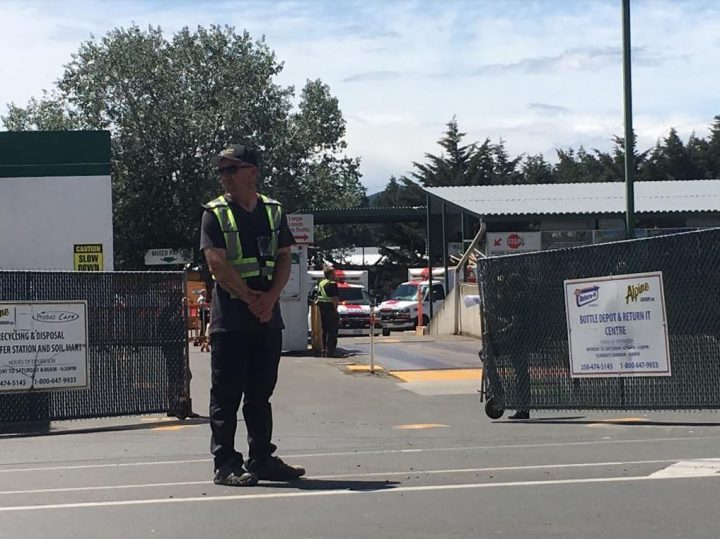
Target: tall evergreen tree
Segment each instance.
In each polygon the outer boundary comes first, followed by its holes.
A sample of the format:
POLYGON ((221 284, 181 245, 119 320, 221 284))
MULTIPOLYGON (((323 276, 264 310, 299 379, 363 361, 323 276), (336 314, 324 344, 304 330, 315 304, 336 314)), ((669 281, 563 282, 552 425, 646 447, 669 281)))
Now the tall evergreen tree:
POLYGON ((466 185, 466 178, 473 149, 473 145, 463 145, 462 140, 467 134, 459 131, 457 121, 454 116, 447 124, 447 129, 442 137, 437 143, 446 151, 440 155, 425 153, 426 163, 412 163, 416 170, 411 174, 424 187, 461 185, 466 185))
POLYGON ((505 141, 500 139, 498 143, 491 146, 491 153, 493 161, 493 171, 491 183, 495 185, 501 185, 516 184, 521 182, 522 176, 517 169, 522 157, 511 158, 505 148, 505 141))
MULTIPOLYGON (((375 237, 381 247, 380 252, 396 264, 412 266, 420 264, 426 249, 425 225, 416 223, 396 223, 392 224, 376 225, 376 232, 375 237), (391 249, 386 246, 397 247, 397 249, 391 249)), ((426 202, 426 196, 417 184, 404 177, 398 179, 391 177, 384 191, 377 196, 373 202, 375 207, 395 208, 424 206, 426 202)))
POLYGON ((720 179, 720 115, 714 116, 714 121, 710 128, 710 136, 707 142, 707 146, 705 149, 705 154, 703 160, 705 171, 705 177, 715 179, 720 179))
POLYGON ((657 143, 650 155, 644 174, 647 179, 658 180, 690 180, 703 178, 703 174, 698 163, 693 162, 690 153, 678 135, 675 128, 671 128, 667 137, 657 143))
POLYGON ((551 165, 547 163, 542 154, 525 156, 522 161, 520 167, 520 172, 523 184, 545 184, 554 183, 555 179, 553 175, 553 170, 551 165))

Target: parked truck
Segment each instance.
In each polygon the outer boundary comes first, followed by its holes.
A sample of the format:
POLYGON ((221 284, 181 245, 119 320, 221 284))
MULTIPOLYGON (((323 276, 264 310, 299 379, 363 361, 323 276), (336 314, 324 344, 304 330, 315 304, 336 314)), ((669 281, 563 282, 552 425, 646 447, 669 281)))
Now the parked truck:
MULTIPOLYGON (((430 301, 434 314, 441 308, 448 293, 445 288, 445 268, 432 268, 432 291, 429 290, 430 285, 428 268, 409 268, 408 273, 408 280, 398 285, 388 298, 379 305, 378 312, 382 327, 382 334, 387 337, 391 331, 410 330, 419 325, 427 326, 430 320, 430 301), (422 318, 420 319, 418 309, 420 301, 422 301, 422 318)), ((448 268, 449 288, 453 288, 455 275, 454 268, 448 268)))
MULTIPOLYGON (((338 307, 339 321, 339 335, 369 335, 371 320, 372 299, 367 289, 368 281, 368 270, 336 270, 336 278, 338 287, 339 303, 338 307)), ((310 280, 310 289, 315 290, 318 283, 325 277, 322 271, 311 270, 307 272, 310 280)), ((375 325, 375 334, 379 334, 380 328, 379 319, 375 325)))

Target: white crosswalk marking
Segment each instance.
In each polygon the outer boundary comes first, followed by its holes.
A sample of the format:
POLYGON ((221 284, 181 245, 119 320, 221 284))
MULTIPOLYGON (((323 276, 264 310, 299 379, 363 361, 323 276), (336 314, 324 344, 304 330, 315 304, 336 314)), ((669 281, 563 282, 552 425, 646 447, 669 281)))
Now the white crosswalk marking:
POLYGON ((720 477, 720 459, 703 459, 701 460, 694 460, 680 461, 668 467, 651 474, 650 477, 659 478, 703 477, 716 476, 720 477))

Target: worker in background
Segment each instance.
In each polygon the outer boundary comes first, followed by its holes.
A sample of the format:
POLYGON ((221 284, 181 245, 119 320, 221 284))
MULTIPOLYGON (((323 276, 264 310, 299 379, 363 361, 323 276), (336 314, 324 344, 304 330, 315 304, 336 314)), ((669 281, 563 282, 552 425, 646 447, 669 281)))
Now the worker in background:
POLYGON ((325 267, 323 271, 325 278, 320 281, 318 285, 318 292, 316 300, 320 310, 322 329, 322 357, 335 357, 336 353, 337 339, 339 327, 339 317, 337 309, 339 302, 339 297, 335 271, 333 267, 325 267))

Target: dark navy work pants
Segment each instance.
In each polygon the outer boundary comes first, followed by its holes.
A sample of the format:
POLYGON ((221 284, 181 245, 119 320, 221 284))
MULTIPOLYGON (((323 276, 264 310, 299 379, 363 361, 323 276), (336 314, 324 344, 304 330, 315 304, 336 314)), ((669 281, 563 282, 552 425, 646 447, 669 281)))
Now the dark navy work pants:
POLYGON ((256 331, 235 331, 211 334, 211 388, 210 399, 211 449, 216 469, 237 455, 242 460, 242 454, 235 450, 235 438, 237 423, 237 413, 242 400, 242 411, 246 426, 249 449, 249 458, 260 458, 271 455, 277 448, 271 442, 273 421, 270 399, 276 385, 282 344, 282 329, 267 329, 256 331))

